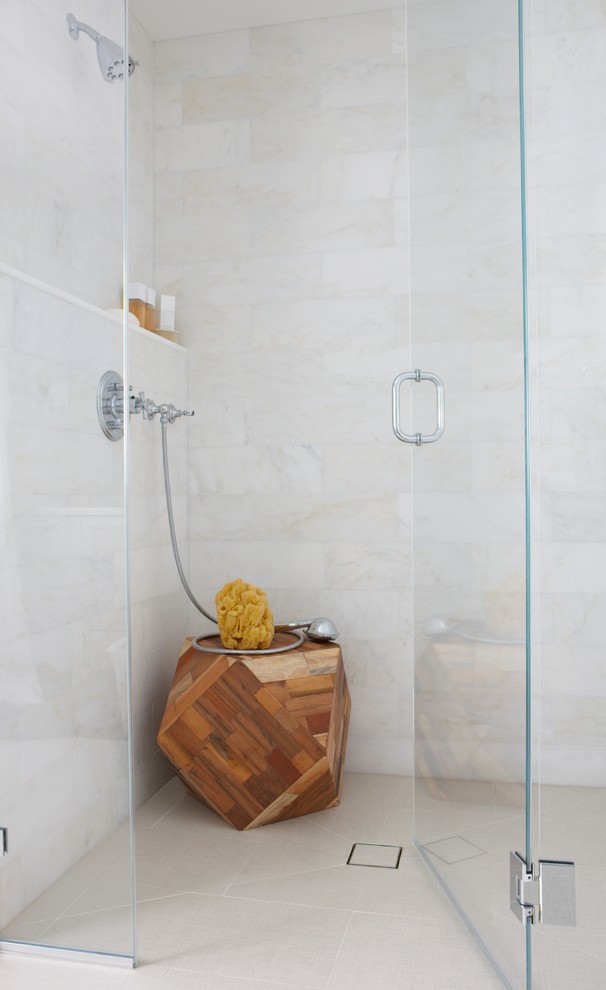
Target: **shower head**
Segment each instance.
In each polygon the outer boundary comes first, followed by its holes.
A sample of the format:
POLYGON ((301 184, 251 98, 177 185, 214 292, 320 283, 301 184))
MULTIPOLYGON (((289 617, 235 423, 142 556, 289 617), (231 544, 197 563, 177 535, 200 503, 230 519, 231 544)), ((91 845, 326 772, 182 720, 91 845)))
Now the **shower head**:
POLYGON ((306 620, 281 624, 275 626, 275 632, 286 632, 299 629, 303 629, 307 637, 311 640, 319 642, 328 642, 337 639, 339 633, 334 623, 329 619, 325 617, 319 617, 312 620, 306 620))
POLYGON ((339 634, 338 630, 333 622, 329 619, 325 617, 318 617, 311 622, 305 630, 307 637, 311 640, 319 642, 327 642, 335 640, 339 634))
MULTIPOLYGON (((114 83, 124 80, 125 60, 124 50, 116 43, 100 34, 88 25, 77 20, 71 12, 67 17, 68 31, 73 40, 78 40, 81 31, 86 34, 96 43, 98 60, 102 75, 107 82, 114 83)), ((128 72, 130 77, 138 63, 129 56, 128 61, 128 72)))

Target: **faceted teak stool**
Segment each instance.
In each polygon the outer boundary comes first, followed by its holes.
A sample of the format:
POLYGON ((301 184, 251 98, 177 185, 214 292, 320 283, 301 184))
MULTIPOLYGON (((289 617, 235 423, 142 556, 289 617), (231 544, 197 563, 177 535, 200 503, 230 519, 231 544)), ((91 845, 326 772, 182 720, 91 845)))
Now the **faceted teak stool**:
MULTIPOLYGON (((339 805, 350 707, 350 700, 340 647, 336 645, 307 642, 291 652, 257 657, 253 653, 240 657, 200 653, 186 639, 176 672, 158 737, 159 746, 192 793, 240 831, 339 805)), ((277 633, 274 646, 291 642, 290 637, 277 633)), ((217 646, 215 638, 207 644, 217 646)))

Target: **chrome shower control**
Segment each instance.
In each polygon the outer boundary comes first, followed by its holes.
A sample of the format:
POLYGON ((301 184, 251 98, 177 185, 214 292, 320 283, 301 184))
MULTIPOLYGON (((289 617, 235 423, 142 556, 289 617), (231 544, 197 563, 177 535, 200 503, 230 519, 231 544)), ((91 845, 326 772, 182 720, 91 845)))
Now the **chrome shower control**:
POLYGON ((109 370, 100 379, 97 391, 97 414, 102 431, 107 438, 116 442, 122 438, 124 431, 124 383, 121 375, 117 372, 109 370))
POLYGON ((150 399, 145 399, 144 393, 140 393, 140 397, 142 401, 142 406, 144 419, 153 420, 156 415, 159 415, 161 423, 172 423, 178 418, 184 416, 190 417, 196 414, 191 410, 184 410, 178 409, 172 404, 163 404, 157 405, 150 399))
MULTIPOLYGON (((104 435, 114 442, 120 440, 124 433, 124 412, 125 408, 124 383, 121 375, 117 372, 110 370, 103 375, 97 388, 97 415, 104 435)), ((142 390, 137 396, 133 395, 128 396, 129 415, 142 414, 144 419, 151 421, 158 414, 162 424, 173 424, 177 418, 195 416, 194 410, 180 410, 172 404, 157 404, 151 399, 147 398, 142 390)), ((128 391, 132 393, 133 389, 130 385, 128 391)))

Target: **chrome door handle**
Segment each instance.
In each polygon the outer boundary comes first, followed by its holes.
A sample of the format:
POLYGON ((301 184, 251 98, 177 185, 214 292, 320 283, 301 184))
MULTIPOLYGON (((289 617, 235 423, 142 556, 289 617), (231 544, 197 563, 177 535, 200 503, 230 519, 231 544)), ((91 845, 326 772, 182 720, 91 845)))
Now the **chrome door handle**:
POLYGON ((431 373, 426 373, 416 369, 415 371, 402 373, 395 378, 392 388, 392 424, 395 435, 401 441, 419 446, 423 444, 435 442, 443 435, 445 427, 445 405, 444 384, 441 378, 431 373), (436 388, 436 401, 437 423, 436 428, 432 434, 406 434, 401 430, 400 409, 400 391, 403 381, 412 381, 416 382, 429 381, 433 382, 436 388))

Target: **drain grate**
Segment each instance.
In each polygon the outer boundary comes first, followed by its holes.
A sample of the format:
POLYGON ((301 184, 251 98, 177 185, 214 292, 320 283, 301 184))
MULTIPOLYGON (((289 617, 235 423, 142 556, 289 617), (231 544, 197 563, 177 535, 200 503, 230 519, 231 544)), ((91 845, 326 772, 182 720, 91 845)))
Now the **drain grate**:
POLYGON ((391 869, 398 869, 402 852, 402 847, 389 845, 365 843, 355 843, 352 848, 347 861, 347 865, 371 867, 391 869))
POLYGON ((443 862, 450 865, 469 859, 479 857, 486 854, 486 851, 482 849, 475 844, 460 836, 452 836, 447 838, 439 840, 423 845, 422 848, 443 862))

